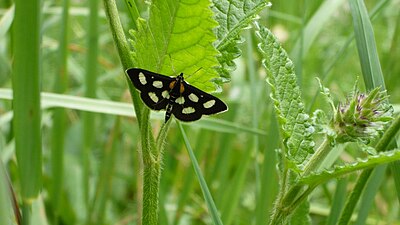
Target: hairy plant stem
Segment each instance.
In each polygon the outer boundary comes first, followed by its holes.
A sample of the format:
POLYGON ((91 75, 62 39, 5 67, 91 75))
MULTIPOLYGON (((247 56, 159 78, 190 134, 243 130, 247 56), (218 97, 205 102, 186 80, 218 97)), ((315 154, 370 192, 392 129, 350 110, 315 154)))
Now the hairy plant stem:
MULTIPOLYGON (((286 224, 289 217, 294 211, 307 197, 315 188, 317 184, 309 186, 296 183, 290 187, 288 191, 282 194, 275 206, 275 210, 270 223, 271 225, 280 224, 286 224)), ((346 207, 341 216, 339 224, 347 224, 357 202, 361 195, 363 189, 373 170, 371 169, 367 169, 362 172, 350 197, 346 203, 346 207)), ((329 152, 330 148, 330 140, 327 136, 321 145, 320 145, 315 153, 306 165, 302 176, 307 176, 312 172, 317 170, 323 160, 329 152)), ((400 116, 398 116, 386 131, 375 147, 378 152, 385 150, 400 128, 400 116)), ((283 186, 281 190, 285 190, 283 186)))
POLYGON ((164 145, 163 144, 167 135, 168 130, 169 126, 171 120, 163 124, 160 131, 156 141, 155 141, 152 133, 149 118, 150 110, 146 108, 143 112, 142 125, 141 129, 142 145, 143 171, 143 197, 142 220, 142 225, 149 225, 158 224, 158 216, 159 194, 159 189, 161 173, 161 167, 163 152, 164 145))
POLYGON ((316 152, 312 155, 310 159, 307 163, 304 168, 304 172, 303 172, 302 176, 306 176, 308 175, 312 172, 317 170, 323 160, 325 159, 329 152, 331 148, 330 143, 331 143, 331 139, 330 138, 326 136, 321 144, 318 148, 316 152))
MULTIPOLYGON (((271 225, 278 224, 285 224, 291 213, 293 213, 298 206, 302 203, 313 190, 316 186, 309 186, 301 184, 293 184, 287 191, 282 193, 280 197, 275 206, 275 209, 270 222, 271 225)), ((308 175, 313 171, 315 171, 323 160, 328 154, 330 149, 330 140, 327 136, 324 140, 320 145, 317 150, 312 156, 306 165, 302 176, 308 175)), ((286 190, 285 186, 290 183, 286 180, 291 178, 283 178, 281 190, 286 190)), ((285 177, 290 177, 287 171, 285 177)))
MULTIPOLYGON (((155 141, 151 128, 150 119, 149 121, 150 111, 148 108, 143 107, 137 91, 135 89, 127 76, 125 76, 127 81, 132 98, 135 111, 141 133, 141 141, 142 143, 141 154, 143 162, 143 192, 142 225, 149 225, 158 224, 158 202, 159 186, 161 171, 162 154, 165 140, 170 122, 163 125, 158 136, 157 141, 155 141)), ((124 71, 128 68, 133 67, 133 65, 128 45, 119 18, 115 0, 103 0, 106 13, 110 26, 111 32, 113 36, 124 71)))
MULTIPOLYGON (((124 71, 129 68, 134 67, 129 48, 120 20, 118 15, 118 11, 115 0, 103 0, 105 12, 108 19, 112 35, 123 67, 124 71)), ((141 109, 143 108, 143 104, 142 104, 138 93, 129 80, 128 76, 125 76, 131 94, 135 112, 138 123, 141 127, 141 109)))

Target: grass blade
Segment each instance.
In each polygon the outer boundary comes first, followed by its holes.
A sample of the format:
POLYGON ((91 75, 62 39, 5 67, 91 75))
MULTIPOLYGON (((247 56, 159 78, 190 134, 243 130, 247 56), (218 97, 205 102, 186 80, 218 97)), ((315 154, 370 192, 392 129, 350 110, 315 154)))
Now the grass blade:
POLYGON ((185 132, 181 124, 177 121, 178 126, 180 130, 187 149, 190 158, 196 175, 200 183, 200 184, 204 197, 206 203, 210 214, 215 225, 222 225, 222 222, 219 216, 218 211, 216 207, 210 192, 207 186, 207 184, 203 176, 199 165, 190 144, 185 132))
MULTIPOLYGON (((103 100, 81 97, 42 92, 41 99, 42 97, 42 109, 46 109, 56 107, 61 107, 71 109, 115 115, 139 118, 133 112, 132 104, 103 100)), ((254 135, 266 136, 266 132, 264 130, 248 127, 241 124, 224 120, 211 117, 205 117, 198 121, 190 124, 190 126, 197 127, 217 131, 224 133, 235 133, 242 132, 254 135)), ((0 88, 0 99, 12 99, 12 91, 8 89, 4 89, 0 88)), ((166 112, 152 112, 151 117, 152 119, 163 120, 166 112)), ((6 114, 0 118, 0 125, 9 121, 13 117, 9 114, 6 114)))
MULTIPOLYGON (((99 18, 98 13, 99 12, 98 1, 89 1, 88 6, 90 11, 89 16, 88 30, 87 43, 88 52, 87 57, 85 79, 85 85, 84 85, 86 97, 95 98, 96 96, 97 82, 96 82, 98 74, 97 64, 98 50, 98 22, 99 18)), ((89 192, 90 182, 89 184, 90 172, 90 158, 95 138, 95 133, 92 131, 95 130, 95 114, 84 112, 83 115, 83 136, 82 161, 83 175, 82 179, 85 207, 87 211, 89 221, 91 217, 91 212, 89 204, 90 199, 89 192)))
POLYGON ((357 46, 359 56, 364 80, 367 90, 371 90, 375 88, 380 86, 385 91, 385 86, 375 41, 373 28, 371 22, 369 18, 368 12, 362 0, 350 0, 349 2, 353 20, 353 24, 357 46))
POLYGON ((332 207, 327 220, 327 225, 333 225, 337 224, 340 214, 340 213, 343 208, 345 201, 347 190, 346 192, 347 180, 346 178, 343 179, 339 179, 336 185, 336 190, 333 199, 332 207))
POLYGON ((316 12, 304 28, 303 35, 306 35, 306 38, 299 38, 290 54, 290 58, 295 59, 300 55, 302 59, 307 53, 317 36, 321 31, 324 27, 327 21, 332 18, 332 14, 338 11, 338 9, 344 2, 344 0, 338 0, 336 1, 324 1, 316 12))
POLYGON ((11 218, 13 218, 13 214, 11 210, 12 208, 11 199, 11 195, 8 184, 8 178, 4 169, 4 165, 0 159, 0 216, 0 224, 11 224, 11 221, 15 221, 11 218))
MULTIPOLYGON (((25 204, 29 204, 33 199, 37 197, 42 186, 42 169, 41 134, 40 88, 40 30, 40 11, 41 1, 37 0, 28 1, 20 0, 15 0, 15 17, 13 25, 13 48, 14 58, 12 82, 13 86, 13 94, 14 130, 16 153, 21 186, 21 195, 25 204)), ((24 214, 24 221, 26 222, 28 218, 24 214)), ((27 212, 30 210, 23 210, 27 212)))
POLYGON ((385 177, 385 175, 384 177, 386 171, 387 165, 385 164, 386 165, 381 165, 376 167, 371 175, 371 176, 365 189, 361 198, 360 205, 361 206, 358 212, 357 221, 356 219, 355 225, 361 225, 366 224, 366 221, 370 211, 374 202, 375 197, 385 177))
MULTIPOLYGON (((55 216, 54 217, 54 223, 57 225, 60 214, 60 200, 62 196, 64 173, 63 174, 64 166, 64 146, 65 142, 66 120, 65 110, 62 108, 58 108, 53 110, 53 123, 51 147, 51 159, 52 185, 50 193, 55 216)), ((61 20, 61 29, 59 45, 59 58, 57 72, 55 80, 54 91, 58 93, 63 93, 67 90, 68 82, 67 60, 68 56, 67 46, 68 32, 69 4, 69 0, 63 0, 63 8, 61 20)))

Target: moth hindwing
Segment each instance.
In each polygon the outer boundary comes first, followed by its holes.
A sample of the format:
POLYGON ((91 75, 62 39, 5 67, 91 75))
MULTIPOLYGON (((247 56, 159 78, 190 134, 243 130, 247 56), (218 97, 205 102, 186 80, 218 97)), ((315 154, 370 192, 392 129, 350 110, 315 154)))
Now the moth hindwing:
POLYGON ((185 121, 194 121, 200 119, 204 115, 208 115, 220 113, 226 111, 228 108, 226 104, 218 98, 203 91, 189 84, 184 80, 183 73, 175 77, 166 76, 138 68, 129 68, 126 72, 134 86, 139 90, 142 101, 151 109, 156 110, 166 110, 165 119, 166 123, 173 114, 178 120, 185 121))

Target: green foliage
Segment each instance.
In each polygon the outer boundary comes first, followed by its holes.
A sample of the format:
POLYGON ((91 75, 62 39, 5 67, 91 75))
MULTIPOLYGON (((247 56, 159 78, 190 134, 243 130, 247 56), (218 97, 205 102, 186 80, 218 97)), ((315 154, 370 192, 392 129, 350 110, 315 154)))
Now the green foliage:
MULTIPOLYGON (((311 136, 315 130, 311 125, 308 114, 306 114, 300 94, 300 89, 296 82, 293 64, 270 31, 260 26, 258 33, 260 40, 259 47, 264 58, 264 64, 267 70, 268 82, 271 86, 271 96, 274 101, 275 109, 278 116, 285 144, 284 148, 283 165, 281 169, 281 193, 277 199, 270 224, 285 223, 290 220, 292 224, 301 221, 305 224, 309 223, 305 212, 307 208, 304 204, 308 196, 315 187, 328 179, 359 170, 398 160, 397 156, 398 151, 394 149, 394 153, 381 154, 348 166, 344 166, 332 171, 326 171, 311 183, 307 183, 308 187, 301 182, 318 169, 321 163, 328 155, 330 148, 335 142, 352 141, 360 140, 367 143, 377 137, 391 119, 391 107, 385 103, 385 93, 376 88, 367 94, 359 94, 355 90, 348 103, 339 106, 336 110, 331 99, 329 99, 330 106, 335 110, 331 122, 328 126, 324 113, 317 111, 314 115, 313 120, 318 132, 324 132, 326 136, 324 140, 313 155, 309 157, 308 153, 312 153, 314 143, 311 136), (292 173, 287 170, 294 170, 302 174, 300 180, 292 173), (301 163, 308 157, 303 169, 301 163)), ((360 196, 358 193, 348 202, 347 206, 353 207, 360 196)), ((326 96, 330 97, 329 90, 321 86, 322 93, 326 96)), ((364 186, 366 182, 360 183, 360 189, 364 186)), ((370 172, 363 177, 368 177, 370 172)), ((378 151, 384 150, 381 147, 378 151)), ((389 133, 385 135, 393 135, 389 133)))
POLYGON ((215 18, 219 25, 215 30, 216 35, 218 39, 215 44, 217 49, 222 53, 218 56, 218 60, 221 65, 218 69, 219 75, 226 79, 230 78, 229 72, 236 69, 233 60, 239 57, 241 54, 238 44, 243 42, 243 39, 240 34, 242 30, 249 26, 250 23, 257 18, 258 13, 268 5, 267 1, 263 0, 256 0, 242 1, 238 0, 224 1, 213 0, 214 4, 212 8, 215 14, 215 18))
POLYGON ((272 97, 281 127, 285 145, 287 152, 285 150, 285 156, 289 160, 298 165, 305 160, 308 155, 313 152, 314 143, 311 136, 314 131, 314 129, 311 124, 309 115, 305 111, 304 104, 301 98, 300 90, 296 80, 293 64, 284 50, 278 43, 276 39, 269 30, 261 27, 258 33, 261 42, 259 46, 260 50, 263 54, 264 64, 268 71, 268 81, 271 86, 272 97))
POLYGON ((314 186, 327 181, 331 179, 343 176, 356 171, 375 167, 375 166, 395 161, 400 159, 400 151, 397 149, 394 150, 380 153, 376 155, 371 155, 366 158, 358 159, 354 162, 342 165, 337 165, 330 169, 315 173, 308 176, 303 177, 298 181, 301 183, 314 186))
POLYGON ((14 120, 13 120, 15 140, 15 147, 18 164, 19 174, 21 178, 21 195, 25 204, 30 205, 34 199, 38 197, 42 184, 42 146, 41 131, 40 90, 40 45, 40 2, 36 0, 25 3, 22 1, 16 1, 16 5, 15 18, 13 24, 13 51, 14 55, 12 83, 13 85, 13 106, 14 120), (30 18, 31 22, 31 26, 27 26, 26 20, 26 16, 30 18))
POLYGON ((400 225, 400 219, 397 210, 400 197, 399 152, 396 142, 400 128, 398 83, 400 70, 397 62, 400 55, 398 48, 400 16, 394 1, 384 0, 316 1, 296 2, 274 1, 269 11, 261 11, 270 4, 261 0, 240 1, 184 0, 125 1, 125 5, 113 0, 106 0, 100 5, 65 0, 25 11, 23 23, 27 29, 20 29, 23 8, 17 4, 13 7, 8 0, 0 4, 0 155, 6 174, 0 173, 0 224, 16 220, 11 203, 12 195, 5 181, 9 178, 25 223, 36 224, 223 224, 227 225, 240 224, 389 224, 400 225), (205 117, 195 123, 176 123, 173 119, 164 125, 164 111, 152 112, 142 104, 137 92, 123 72, 129 67, 138 67, 169 75, 183 72, 190 83, 208 92, 224 90, 219 96, 229 105, 229 111, 220 115, 205 117), (21 106, 30 107, 35 102, 35 111, 41 112, 42 117, 33 119, 27 114, 21 120, 21 106), (43 148, 40 165, 36 167, 38 158, 32 159, 30 148, 37 145, 40 140, 43 148), (41 15, 41 26, 31 26, 25 17, 30 14, 41 15), (20 133, 25 133, 26 161, 21 163, 20 133), (25 198, 27 188, 31 193, 39 191, 39 198, 25 198), (41 170, 42 175, 25 177, 20 172, 27 174, 41 170), (394 115, 385 107, 394 102, 394 115), (41 87, 32 93, 29 87, 41 87), (36 185, 38 180, 44 180, 41 186, 36 185), (361 72, 363 80, 356 81, 361 72), (315 76, 321 80, 319 88, 315 76))
POLYGON ((138 31, 132 31, 132 39, 134 66, 167 75, 177 75, 177 73, 183 72, 191 84, 205 91, 215 91, 216 87, 212 80, 219 77, 215 69, 218 65, 216 58, 218 52, 211 43, 215 42, 216 38, 212 30, 218 25, 212 18, 212 12, 208 8, 210 3, 206 0, 196 1, 190 1, 156 0, 149 5, 149 17, 147 20, 139 19, 137 21, 138 31))

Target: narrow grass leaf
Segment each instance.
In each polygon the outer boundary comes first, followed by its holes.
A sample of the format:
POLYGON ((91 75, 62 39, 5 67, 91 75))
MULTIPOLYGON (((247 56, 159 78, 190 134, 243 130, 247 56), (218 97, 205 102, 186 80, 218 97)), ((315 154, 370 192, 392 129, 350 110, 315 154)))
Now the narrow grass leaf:
POLYGON ((365 189, 363 193, 362 194, 360 201, 360 208, 358 211, 357 219, 355 223, 355 225, 362 225, 366 224, 366 221, 368 217, 378 191, 385 177, 385 173, 386 171, 387 165, 378 165, 374 170, 369 179, 365 189))
POLYGON ((15 6, 16 8, 13 26, 13 47, 14 59, 12 80, 13 90, 13 107, 14 117, 13 121, 17 161, 21 185, 21 195, 24 202, 29 204, 33 199, 37 197, 42 186, 42 168, 41 135, 40 87, 40 34, 41 30, 40 21, 40 9, 41 5, 39 0, 26 1, 20 0, 15 0, 15 6))
POLYGON ((195 155, 191 147, 190 143, 182 126, 181 123, 177 122, 178 126, 180 130, 184 141, 190 158, 196 175, 199 181, 201 189, 202 189, 203 195, 213 222, 216 225, 221 225, 223 224, 219 216, 219 214, 212 197, 207 185, 207 184, 202 174, 201 169, 198 163, 195 155))
MULTIPOLYGON (((380 63, 373 29, 364 1, 360 0, 349 0, 350 9, 352 14, 354 31, 356 40, 358 53, 365 85, 367 90, 371 90, 377 87, 381 87, 382 90, 385 90, 385 83, 380 63)), ((369 204, 361 205, 360 212, 365 213, 369 211, 369 204)), ((366 184, 364 181, 360 181, 365 185, 369 185, 365 188, 371 191, 374 189, 374 184, 370 183, 366 184)), ((394 176, 396 188, 400 190, 400 180, 394 176)), ((371 174, 368 170, 365 174, 360 175, 370 176, 371 174)), ((386 147, 378 149, 378 151, 382 151, 386 150, 386 147)), ((365 216, 362 215, 359 217, 361 222, 365 216)), ((398 199, 400 199, 400 193, 398 193, 398 199)), ((344 222, 347 217, 343 217, 344 222)), ((359 195, 358 198, 353 200, 357 202, 359 195)), ((356 186, 360 186, 357 182, 356 186)), ((384 143, 381 140, 380 143, 384 143)), ((379 142, 377 147, 379 147, 379 142)))
POLYGON ((339 179, 336 184, 336 188, 335 193, 333 197, 333 201, 330 212, 327 219, 327 224, 325 225, 336 225, 339 219, 340 213, 342 211, 346 198, 347 192, 346 188, 348 183, 346 178, 342 178, 344 179, 339 179))
POLYGON ((15 12, 15 8, 13 4, 3 15, 0 19, 0 38, 3 38, 10 28, 13 20, 14 18, 15 12))
MULTIPOLYGON (((333 68, 335 68, 335 67, 340 59, 342 59, 345 54, 349 49, 349 47, 353 40, 355 36, 354 34, 351 34, 346 41, 339 50, 333 59, 329 59, 328 65, 325 68, 320 77, 322 82, 328 79, 328 76, 333 68)), ((391 0, 380 0, 371 11, 371 13, 369 14, 371 21, 375 20, 379 14, 385 8, 384 6, 391 0)), ((318 95, 320 93, 318 89, 315 94, 316 95, 314 95, 310 105, 308 111, 311 111, 311 109, 315 103, 318 95)))
POLYGON ((363 171, 362 172, 358 178, 356 184, 346 202, 345 206, 342 211, 339 220, 338 225, 348 225, 358 201, 373 170, 374 169, 367 169, 363 171))
MULTIPOLYGON (((88 51, 86 59, 85 77, 84 88, 85 96, 91 98, 96 98, 98 67, 98 35, 99 37, 98 28, 99 19, 98 12, 99 12, 98 1, 88 1, 87 3, 90 11, 87 25, 88 29, 86 44, 88 51)), ((87 112, 83 112, 82 119, 83 125, 82 148, 81 155, 82 155, 83 181, 82 179, 85 207, 88 218, 91 218, 90 201, 89 191, 90 185, 89 180, 91 172, 90 169, 90 161, 91 151, 95 142, 96 133, 92 131, 96 130, 95 125, 95 119, 96 115, 87 112)))
POLYGON ((11 201, 12 198, 8 183, 9 183, 8 178, 5 172, 4 166, 2 161, 0 159, 0 216, 0 224, 13 224, 12 220, 13 221, 15 221, 12 210, 13 209, 11 201))
MULTIPOLYGON (((53 125, 51 135, 51 159, 52 185, 50 193, 51 197, 52 205, 54 208, 55 214, 55 223, 57 223, 60 212, 60 200, 62 195, 64 174, 63 172, 64 168, 64 150, 66 127, 66 116, 64 108, 56 108, 53 112, 53 125)), ((60 27, 61 27, 60 36, 59 47, 58 51, 59 55, 57 67, 57 72, 55 75, 54 91, 61 94, 66 91, 68 84, 68 72, 67 67, 68 49, 67 51, 69 25, 69 0, 63 0, 63 8, 60 27)))
POLYGON ((293 49, 290 55, 291 58, 296 59, 300 56, 300 60, 306 55, 307 55, 309 50, 314 42, 319 33, 324 29, 326 24, 338 10, 343 4, 346 0, 338 0, 334 1, 323 1, 319 8, 310 19, 303 29, 304 29, 303 33, 304 37, 297 40, 293 49))
MULTIPOLYGON (((97 113, 130 117, 138 117, 132 112, 133 110, 132 104, 89 98, 42 92, 41 96, 42 102, 42 109, 47 109, 56 107, 60 107, 97 113)), ((241 124, 211 117, 207 117, 193 123, 190 123, 190 126, 226 133, 233 133, 242 132, 254 135, 266 136, 266 131, 245 126, 241 124)), ((0 99, 5 99, 12 100, 12 90, 0 88, 0 99)), ((163 120, 166 112, 154 112, 151 117, 152 119, 163 120)), ((0 125, 8 122, 12 118, 12 114, 5 114, 0 117, 0 125)))
POLYGON ((354 30, 358 53, 359 57, 364 80, 367 90, 371 90, 377 87, 381 87, 385 91, 385 85, 382 72, 377 50, 376 42, 375 41, 373 28, 371 22, 369 18, 368 12, 363 1, 361 0, 349 0, 350 9, 352 14, 354 30))
POLYGON ((276 154, 276 149, 279 149, 279 141, 280 139, 279 134, 279 130, 276 118, 272 111, 273 111, 272 107, 268 110, 272 112, 269 114, 271 123, 268 130, 270 131, 265 139, 269 141, 264 151, 264 160, 262 164, 262 169, 261 174, 262 178, 261 181, 260 196, 258 201, 256 214, 257 217, 256 224, 268 224, 269 220, 269 216, 265 214, 270 211, 273 205, 273 202, 276 196, 277 191, 279 184, 274 181, 278 180, 275 173, 277 160, 276 154))

